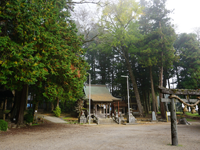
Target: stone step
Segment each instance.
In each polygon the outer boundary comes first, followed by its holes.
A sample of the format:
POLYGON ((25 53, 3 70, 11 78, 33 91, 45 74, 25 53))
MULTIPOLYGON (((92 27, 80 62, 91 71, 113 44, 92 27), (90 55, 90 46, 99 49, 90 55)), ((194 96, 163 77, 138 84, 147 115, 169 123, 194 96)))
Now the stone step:
POLYGON ((109 118, 99 118, 99 124, 116 124, 115 120, 114 122, 113 119, 109 118))

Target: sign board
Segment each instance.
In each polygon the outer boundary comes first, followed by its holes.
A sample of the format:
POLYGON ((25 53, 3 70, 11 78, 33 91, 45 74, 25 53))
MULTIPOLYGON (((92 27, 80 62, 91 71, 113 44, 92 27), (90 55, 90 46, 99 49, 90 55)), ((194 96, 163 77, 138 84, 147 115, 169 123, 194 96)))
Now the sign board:
POLYGON ((35 110, 35 113, 37 113, 37 110, 35 110))
MULTIPOLYGON (((194 103, 198 101, 197 99, 189 99, 191 100, 184 99, 180 99, 187 103, 194 103)), ((161 102, 171 102, 171 99, 167 98, 161 98, 161 102)), ((176 103, 180 101, 176 100, 175 103, 176 101, 176 103)))
POLYGON ((170 112, 167 112, 167 116, 170 116, 170 112))

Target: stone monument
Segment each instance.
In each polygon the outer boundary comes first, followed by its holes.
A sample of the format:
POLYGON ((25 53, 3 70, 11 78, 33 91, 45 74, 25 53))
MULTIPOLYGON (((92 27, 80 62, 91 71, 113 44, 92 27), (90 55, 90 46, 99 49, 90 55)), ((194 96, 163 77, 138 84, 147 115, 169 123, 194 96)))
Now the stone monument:
POLYGON ((153 110, 152 113, 152 118, 151 122, 158 122, 156 118, 155 112, 153 110))
POLYGON ((84 110, 83 112, 82 110, 81 115, 78 120, 80 124, 81 123, 86 123, 87 121, 86 116, 85 118, 84 110))
POLYGON ((130 124, 136 124, 137 120, 132 114, 132 109, 130 107, 130 114, 128 115, 127 122, 130 124), (129 119, 130 117, 130 121, 129 119))

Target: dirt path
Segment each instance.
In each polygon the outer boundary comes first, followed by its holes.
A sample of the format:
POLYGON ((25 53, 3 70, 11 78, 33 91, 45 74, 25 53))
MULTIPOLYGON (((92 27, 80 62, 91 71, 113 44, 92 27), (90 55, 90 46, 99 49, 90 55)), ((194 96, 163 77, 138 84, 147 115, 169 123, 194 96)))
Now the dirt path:
POLYGON ((200 123, 194 123, 189 126, 182 125, 178 125, 178 130, 179 144, 182 146, 176 147, 168 145, 171 141, 170 123, 160 123, 141 125, 99 125, 97 126, 81 125, 57 124, 53 123, 45 123, 47 124, 20 129, 12 129, 8 132, 0 133, 0 150, 53 150, 57 149, 62 150, 97 150, 95 149, 102 150, 106 149, 122 150, 126 149, 145 150, 147 149, 152 150, 166 150, 170 149, 179 150, 187 149, 196 150, 200 149, 200 123))
POLYGON ((53 116, 49 116, 42 114, 37 114, 37 117, 40 117, 44 118, 44 119, 54 123, 67 123, 67 121, 65 121, 60 118, 53 116))

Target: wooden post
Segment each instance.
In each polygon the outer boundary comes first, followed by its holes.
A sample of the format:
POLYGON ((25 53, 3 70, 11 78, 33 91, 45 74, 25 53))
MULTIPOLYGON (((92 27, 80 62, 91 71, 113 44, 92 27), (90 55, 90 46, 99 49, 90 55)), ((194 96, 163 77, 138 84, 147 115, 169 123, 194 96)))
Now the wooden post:
POLYGON ((95 115, 97 115, 97 104, 95 104, 95 115))
POLYGON ((118 102, 118 118, 119 116, 119 100, 118 102))
POLYGON ((166 119, 168 123, 168 119, 167 110, 166 112, 166 119))
POLYGON ((106 113, 105 117, 107 118, 107 103, 106 106, 106 113))
POLYGON ((171 135, 172 145, 174 146, 178 146, 178 142, 177 129, 177 128, 176 113, 174 103, 174 99, 171 99, 171 135))
POLYGON ((111 110, 111 104, 109 104, 109 118, 111 118, 111 113, 110 108, 111 110))

